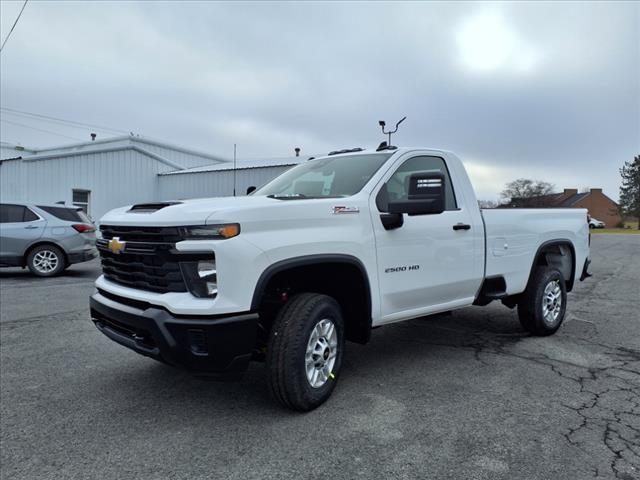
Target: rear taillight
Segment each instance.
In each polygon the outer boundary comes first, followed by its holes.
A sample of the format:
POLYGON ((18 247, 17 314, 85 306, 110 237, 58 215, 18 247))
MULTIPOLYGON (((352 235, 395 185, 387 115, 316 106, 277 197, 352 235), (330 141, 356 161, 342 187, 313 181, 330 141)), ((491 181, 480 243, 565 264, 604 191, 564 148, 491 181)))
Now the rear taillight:
POLYGON ((83 224, 73 224, 72 227, 77 231, 80 233, 88 233, 93 232, 95 231, 95 227, 91 225, 83 224))

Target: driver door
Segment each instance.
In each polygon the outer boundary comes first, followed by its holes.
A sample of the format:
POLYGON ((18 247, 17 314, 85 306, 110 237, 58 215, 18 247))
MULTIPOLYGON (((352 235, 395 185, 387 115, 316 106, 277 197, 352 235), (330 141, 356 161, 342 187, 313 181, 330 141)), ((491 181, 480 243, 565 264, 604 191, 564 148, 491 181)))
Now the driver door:
POLYGON ((445 160, 439 157, 426 155, 416 155, 406 159, 386 177, 384 184, 371 197, 371 208, 377 254, 377 263, 381 302, 381 323, 386 323, 444 310, 472 303, 482 275, 478 270, 476 232, 471 231, 472 222, 471 213, 462 206, 462 198, 458 199, 445 160), (438 170, 444 175, 445 211, 437 214, 412 215, 404 214, 402 226, 388 230, 382 224, 379 214, 384 214, 385 208, 379 199, 385 197, 379 190, 386 188, 386 196, 389 202, 408 200, 409 177, 414 173, 438 170))

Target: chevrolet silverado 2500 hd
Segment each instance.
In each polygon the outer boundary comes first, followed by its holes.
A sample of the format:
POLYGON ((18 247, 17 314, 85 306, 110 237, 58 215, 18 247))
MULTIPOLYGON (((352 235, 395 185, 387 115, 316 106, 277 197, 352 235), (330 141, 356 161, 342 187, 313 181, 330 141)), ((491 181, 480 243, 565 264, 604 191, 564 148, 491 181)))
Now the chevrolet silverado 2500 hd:
POLYGON ((249 196, 187 200, 135 205, 111 211, 101 219, 99 247, 103 270, 90 301, 92 322, 109 338, 141 354, 207 376, 238 376, 252 359, 265 361, 269 388, 276 399, 289 408, 308 411, 327 400, 339 379, 345 340, 367 343, 372 327, 499 300, 516 311, 523 328, 534 335, 551 335, 561 326, 567 305, 567 293, 589 274, 589 232, 586 209, 506 209, 480 210, 464 166, 454 154, 441 150, 400 148, 371 152, 345 152, 311 160, 290 169, 249 196))

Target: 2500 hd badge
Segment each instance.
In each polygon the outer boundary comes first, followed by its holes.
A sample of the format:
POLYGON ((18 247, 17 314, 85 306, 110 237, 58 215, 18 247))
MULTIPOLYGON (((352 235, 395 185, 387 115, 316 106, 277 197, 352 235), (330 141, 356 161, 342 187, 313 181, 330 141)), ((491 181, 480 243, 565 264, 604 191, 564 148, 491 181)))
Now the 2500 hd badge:
POLYGON ((416 264, 417 265, 402 266, 394 267, 390 267, 385 269, 385 273, 389 273, 402 272, 414 270, 419 270, 420 266, 416 264))

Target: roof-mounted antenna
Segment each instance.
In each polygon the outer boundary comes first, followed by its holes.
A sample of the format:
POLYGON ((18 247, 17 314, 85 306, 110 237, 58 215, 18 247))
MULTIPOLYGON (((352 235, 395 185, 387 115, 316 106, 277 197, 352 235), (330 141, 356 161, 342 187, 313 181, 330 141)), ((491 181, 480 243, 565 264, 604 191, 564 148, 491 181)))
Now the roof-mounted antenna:
POLYGON ((392 134, 397 132, 399 125, 407 118, 406 116, 396 123, 395 128, 394 130, 390 131, 385 131, 385 128, 386 124, 384 120, 380 120, 379 123, 380 126, 384 135, 388 135, 388 139, 387 146, 388 147, 392 146, 391 141, 391 136, 392 134))

